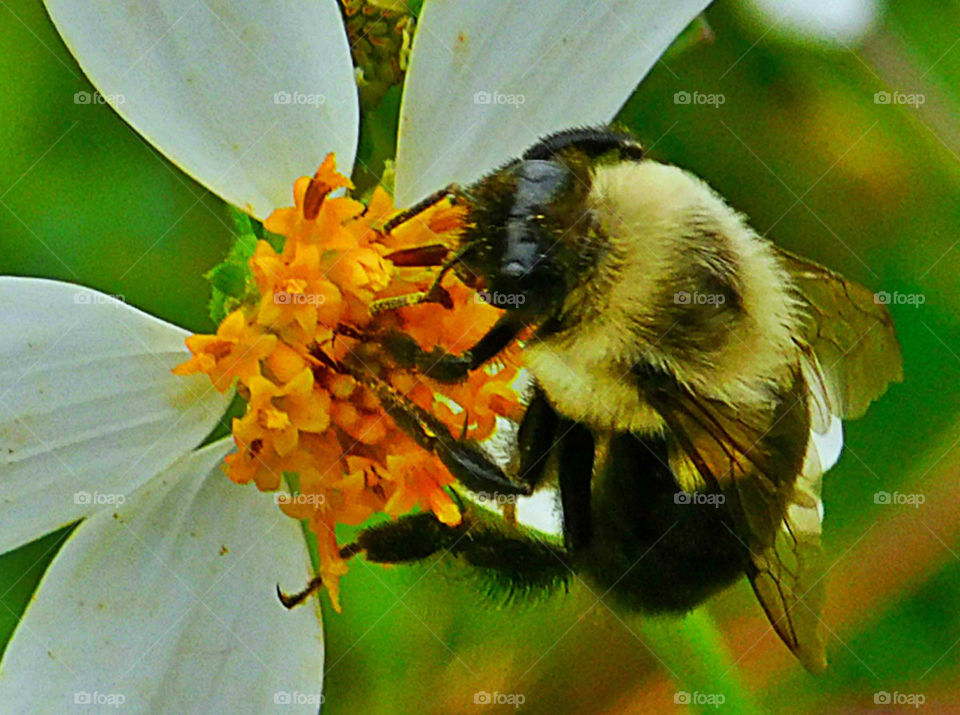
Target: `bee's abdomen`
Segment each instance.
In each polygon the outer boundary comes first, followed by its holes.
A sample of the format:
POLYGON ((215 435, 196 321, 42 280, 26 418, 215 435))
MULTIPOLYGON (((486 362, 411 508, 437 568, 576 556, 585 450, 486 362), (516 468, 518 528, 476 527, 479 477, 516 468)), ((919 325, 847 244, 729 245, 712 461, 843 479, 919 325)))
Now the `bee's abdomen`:
POLYGON ((735 528, 719 496, 701 492, 691 498, 679 490, 668 465, 666 444, 663 440, 622 433, 610 436, 598 451, 591 506, 593 529, 590 545, 578 555, 582 571, 594 580, 602 591, 610 590, 615 599, 633 609, 645 611, 686 611, 743 575, 750 556, 742 541, 735 536, 735 528))

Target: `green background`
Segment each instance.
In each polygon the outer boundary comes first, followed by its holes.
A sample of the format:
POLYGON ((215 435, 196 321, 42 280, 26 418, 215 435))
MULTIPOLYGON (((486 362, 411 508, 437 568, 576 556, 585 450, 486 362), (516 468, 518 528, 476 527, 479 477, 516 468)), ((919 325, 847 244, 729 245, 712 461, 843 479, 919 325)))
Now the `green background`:
MULTIPOLYGON (((873 707, 876 691, 925 694, 928 709, 960 709, 960 569, 957 509, 960 382, 960 286, 957 279, 960 206, 960 47, 960 7, 932 2, 893 3, 880 27, 859 47, 803 45, 751 19, 733 3, 720 1, 706 13, 716 39, 673 52, 646 79, 619 118, 635 130, 656 158, 683 166, 705 178, 769 238, 877 290, 924 295, 923 306, 897 305, 892 310, 903 345, 906 377, 860 421, 846 424, 847 450, 825 482, 825 544, 829 574, 830 671, 818 680, 802 672, 770 634, 754 647, 764 619, 746 582, 719 596, 685 622, 614 614, 583 587, 531 604, 507 604, 483 599, 473 578, 452 564, 388 569, 356 563, 342 583, 343 615, 327 612, 326 712, 471 712, 475 691, 524 694, 526 712, 673 712, 676 690, 723 693, 733 711, 838 712, 873 707), (878 490, 925 495, 920 508, 874 504, 878 490), (874 92, 895 90, 925 95, 921 106, 875 104, 874 92), (722 106, 675 104, 678 91, 724 95, 722 106)), ((204 271, 220 261, 231 241, 230 221, 222 203, 162 158, 106 106, 74 104, 74 92, 93 90, 54 30, 38 0, 7 0, 0 13, 0 273, 55 278, 122 295, 132 305, 195 331, 210 331, 204 271)), ((61 531, 0 558, 0 641, 5 643, 63 536, 61 531)))

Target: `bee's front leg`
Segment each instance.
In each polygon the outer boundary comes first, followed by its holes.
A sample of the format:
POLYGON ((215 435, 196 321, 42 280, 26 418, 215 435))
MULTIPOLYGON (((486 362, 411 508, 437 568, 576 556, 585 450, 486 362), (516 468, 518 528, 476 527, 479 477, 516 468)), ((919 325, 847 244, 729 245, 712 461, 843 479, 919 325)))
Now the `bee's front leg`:
POLYGON ((397 362, 401 367, 415 369, 425 375, 443 382, 456 382, 464 379, 470 371, 476 369, 499 353, 513 341, 525 326, 514 314, 507 312, 498 321, 472 348, 458 355, 450 353, 440 348, 425 351, 411 336, 398 332, 390 332, 378 337, 377 341, 397 362))
POLYGON ((375 392, 384 409, 404 431, 420 446, 436 455, 458 481, 472 491, 493 497, 498 494, 507 495, 528 495, 533 491, 529 485, 515 482, 505 475, 502 469, 473 441, 454 437, 444 423, 434 415, 409 400, 373 373, 344 364, 337 364, 338 371, 348 374, 375 392))

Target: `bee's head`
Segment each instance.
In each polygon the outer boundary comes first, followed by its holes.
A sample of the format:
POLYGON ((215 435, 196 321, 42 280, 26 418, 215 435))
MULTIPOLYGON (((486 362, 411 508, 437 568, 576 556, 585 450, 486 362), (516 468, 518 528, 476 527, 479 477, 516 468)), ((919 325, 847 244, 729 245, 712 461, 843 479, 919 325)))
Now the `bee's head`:
POLYGON ((528 313, 533 318, 547 317, 559 309, 570 290, 577 284, 579 271, 578 240, 590 223, 585 201, 589 188, 590 178, 588 166, 584 163, 558 160, 525 159, 512 162, 479 182, 468 190, 470 201, 468 226, 464 235, 463 272, 474 274, 495 305, 528 313))

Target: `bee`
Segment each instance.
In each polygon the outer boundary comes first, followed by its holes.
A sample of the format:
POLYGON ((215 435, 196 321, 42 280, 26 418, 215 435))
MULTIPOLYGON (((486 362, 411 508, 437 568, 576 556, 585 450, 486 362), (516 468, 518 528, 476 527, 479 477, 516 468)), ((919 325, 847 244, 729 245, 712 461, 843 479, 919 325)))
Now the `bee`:
POLYGON ((547 587, 575 574, 628 609, 647 613, 684 612, 746 575, 774 630, 808 670, 821 673, 826 666, 826 628, 821 619, 825 576, 821 550, 821 476, 840 457, 843 419, 858 418, 891 382, 902 380, 901 354, 890 314, 869 290, 763 239, 706 183, 685 170, 649 159, 631 134, 603 127, 565 130, 543 138, 521 155, 468 187, 451 186, 389 222, 389 230, 445 196, 466 206, 468 218, 453 259, 445 266, 492 297, 505 296, 503 316, 473 348, 459 355, 422 349, 409 337, 395 332, 378 339, 398 363, 442 381, 456 381, 485 366, 524 331, 523 364, 532 379, 529 402, 516 434, 512 468, 503 468, 476 443, 453 437, 432 415, 383 388, 378 393, 393 418, 425 447, 435 452, 465 488, 488 495, 527 495, 550 486, 559 492, 563 544, 553 543, 523 527, 468 510, 460 527, 447 527, 425 513, 366 529, 345 552, 383 563, 409 562, 448 551, 526 591, 547 587))

